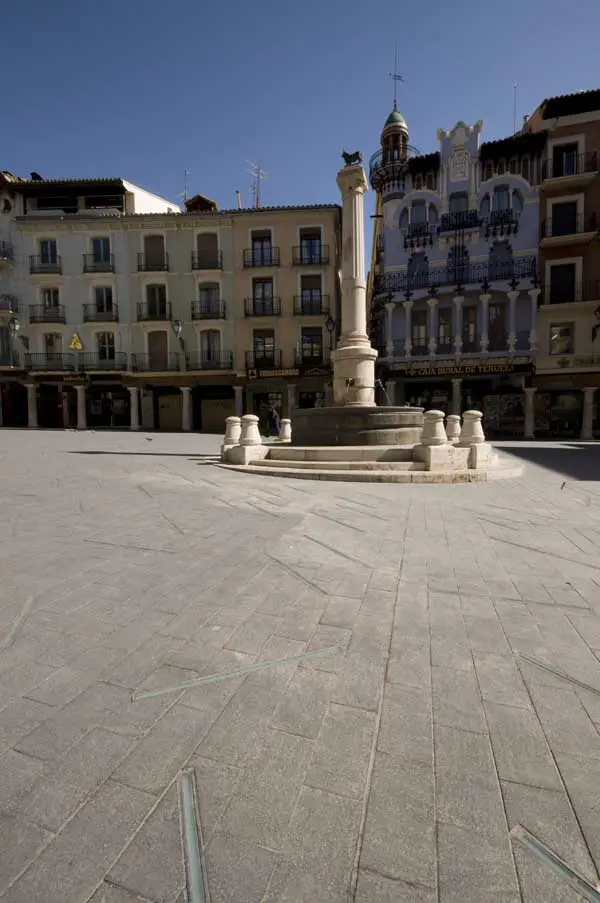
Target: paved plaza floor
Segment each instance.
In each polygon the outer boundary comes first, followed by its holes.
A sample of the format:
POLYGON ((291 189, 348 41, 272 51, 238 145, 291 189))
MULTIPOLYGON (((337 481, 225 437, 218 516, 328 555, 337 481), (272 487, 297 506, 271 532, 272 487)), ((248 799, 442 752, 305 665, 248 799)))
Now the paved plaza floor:
POLYGON ((600 866, 600 444, 505 444, 503 453, 526 461, 525 476, 515 481, 455 486, 324 483, 242 475, 214 466, 217 436, 0 431, 0 901, 6 903, 180 903, 188 899, 182 843, 191 830, 180 809, 181 774, 194 774, 211 903, 565 903, 579 899, 574 889, 508 834, 520 823, 595 886, 600 866), (284 659, 280 664, 181 689, 182 683, 284 659))

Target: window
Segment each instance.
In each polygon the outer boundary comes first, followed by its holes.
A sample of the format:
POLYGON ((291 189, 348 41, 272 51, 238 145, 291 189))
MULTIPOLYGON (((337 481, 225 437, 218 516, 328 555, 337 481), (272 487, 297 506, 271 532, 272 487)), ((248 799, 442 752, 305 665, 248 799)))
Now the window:
POLYGON ((272 279, 254 279, 252 284, 253 290, 253 301, 254 311, 260 313, 268 311, 273 311, 273 283, 272 279))
POLYGON ((270 230, 263 230, 261 231, 253 231, 251 240, 252 246, 252 257, 254 265, 271 265, 272 261, 272 242, 270 230))
POLYGON ((196 236, 197 264, 198 269, 208 269, 217 268, 219 261, 218 235, 215 233, 201 233, 196 236))
POLYGON ((416 190, 421 190, 423 187, 423 178, 421 174, 418 174, 414 176, 414 180, 413 189, 416 190))
POLYGON ((514 269, 513 253, 511 247, 506 242, 500 241, 495 241, 492 246, 489 253, 488 272, 488 277, 490 281, 504 279, 508 279, 512 277, 514 269))
POLYGON ((321 234, 320 230, 301 229, 300 234, 300 263, 317 263, 321 261, 321 234))
POLYGON ((201 283, 198 287, 198 298, 201 305, 207 308, 217 306, 220 299, 220 287, 218 283, 201 283))
POLYGON ((55 265, 57 262, 57 243, 55 239, 47 239, 45 240, 41 240, 39 244, 40 262, 44 265, 55 265))
POLYGON ((530 177, 530 157, 524 157, 521 162, 521 174, 523 178, 529 181, 530 177))
POLYGON ((44 336, 44 352, 48 358, 49 357, 59 355, 62 351, 62 337, 60 334, 52 333, 46 333, 44 336))
POLYGON ((165 264, 165 254, 164 237, 161 235, 146 235, 144 238, 144 262, 147 269, 153 267, 163 269, 165 264))
POLYGON ((97 349, 99 360, 104 360, 106 361, 115 359, 115 336, 114 332, 99 332, 96 336, 97 349))
POLYGON ((551 209, 550 230, 548 234, 552 236, 561 236, 575 234, 577 230, 577 201, 569 201, 567 202, 553 203, 551 209))
POLYGON ((47 287, 42 290, 42 304, 45 309, 56 308, 59 306, 59 291, 58 287, 47 287))
POLYGON ((434 226, 438 224, 438 212, 436 207, 432 204, 430 204, 429 209, 429 225, 434 226))
POLYGON ((574 323, 560 323, 550 325, 550 338, 549 343, 551 355, 562 355, 574 353, 574 323))
POLYGON ((451 281, 463 282, 467 277, 469 264, 469 253, 467 249, 459 245, 451 246, 448 256, 447 263, 451 281))
POLYGON ((505 174, 506 170, 506 162, 504 158, 503 158, 498 161, 497 166, 497 175, 501 175, 505 174))
POLYGON ((409 225, 409 213, 407 208, 404 208, 401 213, 399 221, 399 228, 404 230, 408 229, 409 225))
POLYGON ((412 288, 427 287, 428 283, 429 265, 428 258, 424 252, 418 252, 412 254, 408 262, 407 269, 407 278, 411 281, 412 288))
POLYGON ((110 262, 110 238, 93 238, 91 244, 92 256, 94 263, 105 263, 110 262))
POLYGON ((492 209, 495 211, 506 211, 510 209, 510 194, 508 186, 499 186, 494 189, 492 205, 492 209))
POLYGON ((413 312, 411 324, 411 353, 416 356, 426 354, 428 350, 427 321, 427 310, 413 312))
POLYGON ((491 161, 487 160, 482 165, 482 182, 492 178, 493 174, 493 165, 491 161))
POLYGON ((494 303, 489 305, 488 314, 488 350, 498 352, 506 349, 506 307, 504 304, 494 303))
POLYGON ((258 365, 266 362, 274 363, 275 357, 275 334, 273 330, 254 330, 253 335, 253 351, 255 360, 258 365))
POLYGON ((512 198, 512 210, 515 215, 519 217, 522 212, 523 208, 523 200, 519 192, 513 189, 512 198))
POLYGON ((516 157, 514 157, 510 159, 509 164, 509 172, 512 174, 517 174, 518 170, 518 161, 516 157))
POLYGON ((96 312, 101 313, 109 313, 113 311, 113 298, 112 287, 108 286, 96 286, 94 289, 94 299, 96 312))
POLYGON ((575 142, 558 145, 553 147, 552 174, 554 178, 576 174, 577 170, 578 154, 578 144, 575 142))
POLYGON ((479 214, 482 219, 488 219, 490 212, 490 198, 488 194, 483 196, 480 205, 479 214))
POLYGON ((437 340, 438 348, 438 352, 443 353, 447 353, 451 351, 452 345, 452 309, 448 308, 443 308, 439 310, 438 319, 438 335, 437 340))
POLYGON ((435 190, 435 177, 433 173, 427 173, 426 178, 426 188, 431 191, 435 190))
POLYGON ((576 299, 576 266, 574 262, 563 264, 555 264, 550 267, 550 286, 549 301, 551 304, 564 303, 573 303, 576 299))
POLYGON ((301 277, 301 300, 302 312, 307 313, 312 312, 319 315, 322 311, 322 283, 320 275, 305 275, 301 277))
POLYGON ((412 204, 411 215, 411 223, 412 231, 415 232, 421 228, 425 230, 427 223, 427 215, 426 206, 424 201, 416 201, 412 204))
POLYGON ((166 316, 167 308, 167 303, 166 286, 163 284, 150 284, 146 286, 146 298, 148 314, 155 316, 166 316))
POLYGON ((473 305, 463 307, 462 326, 462 351, 465 353, 471 353, 477 351, 477 308, 473 305))
POLYGON ((200 331, 200 342, 201 358, 202 362, 213 363, 219 363, 221 356, 221 334, 219 330, 213 329, 200 331))
POLYGON ((460 192, 462 193, 456 193, 451 195, 449 201, 449 210, 450 214, 462 213, 468 211, 468 194, 460 192))
POLYGON ((301 337, 301 357, 303 362, 322 362, 323 352, 323 336, 321 327, 308 327, 302 328, 301 337))
POLYGON ((147 337, 148 345, 149 367, 154 370, 164 370, 168 369, 168 333, 163 330, 154 330, 149 332, 147 337))

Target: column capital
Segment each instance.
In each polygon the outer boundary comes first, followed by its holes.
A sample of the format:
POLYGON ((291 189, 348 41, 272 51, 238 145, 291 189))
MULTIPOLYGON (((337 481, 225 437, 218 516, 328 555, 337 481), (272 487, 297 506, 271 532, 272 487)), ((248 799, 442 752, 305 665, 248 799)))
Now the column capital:
POLYGON ((541 293, 541 289, 539 288, 534 288, 527 291, 532 301, 537 299, 541 293))
POLYGON ((180 386, 180 389, 183 394, 187 394, 191 393, 192 387, 188 386, 180 386))
POLYGON ((402 303, 405 310, 411 310, 414 303, 414 301, 410 300, 406 300, 402 302, 402 303))
POLYGON ((438 298, 436 297, 430 297, 427 299, 427 303, 429 307, 429 308, 433 308, 438 302, 438 298))
POLYGON ((479 300, 483 303, 481 304, 487 305, 491 299, 492 297, 491 293, 483 293, 479 295, 479 300))
POLYGON ((520 292, 521 291, 509 291, 508 293, 507 291, 507 296, 512 303, 516 302, 519 296, 520 292))
POLYGON ((599 387, 584 387, 583 390, 584 394, 594 396, 598 388, 599 387))
POLYGON ((537 387, 525 387, 524 390, 525 394, 533 396, 536 392, 537 391, 537 387))
POLYGON ((453 297, 453 303, 457 306, 461 306, 464 301, 464 296, 460 295, 457 295, 453 297))
POLYGON ((128 390, 131 394, 135 393, 138 391, 138 387, 136 386, 127 386, 128 390))
POLYGON ((396 308, 396 303, 392 301, 385 304, 385 307, 389 314, 391 312, 396 308))

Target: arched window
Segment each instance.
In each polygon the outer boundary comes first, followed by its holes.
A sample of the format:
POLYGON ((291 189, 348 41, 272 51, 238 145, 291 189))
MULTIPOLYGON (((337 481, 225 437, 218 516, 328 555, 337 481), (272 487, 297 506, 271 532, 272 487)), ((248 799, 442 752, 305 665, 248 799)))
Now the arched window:
POLYGON ((416 190, 421 190, 423 187, 423 178, 421 174, 418 174, 414 176, 413 185, 413 189, 416 190))
POLYGON ((512 212, 518 216, 522 213, 523 207, 523 200, 519 191, 513 190, 512 197, 512 212))
POLYGON ((489 218, 490 210, 490 201, 489 194, 485 194, 481 201, 479 211, 481 219, 485 219, 489 218))
POLYGON ((400 214, 399 223, 399 228, 403 230, 408 229, 409 225, 409 213, 407 208, 404 208, 400 214))
POLYGON ((407 269, 407 275, 412 288, 426 287, 428 283, 429 264, 427 255, 422 251, 417 253, 413 253, 409 259, 407 269))
POLYGON ((430 172, 426 176, 426 180, 425 184, 427 189, 433 191, 435 190, 435 178, 434 174, 430 172))
POLYGON ((429 209, 429 225, 434 226, 438 225, 438 212, 436 207, 432 204, 430 204, 429 209))
POLYGON ((517 157, 512 157, 509 162, 509 172, 512 174, 517 174, 518 170, 518 162, 517 157))
POLYGON ((513 254, 511 246, 507 242, 497 241, 492 244, 489 254, 489 277, 490 281, 511 278, 513 270, 513 254))

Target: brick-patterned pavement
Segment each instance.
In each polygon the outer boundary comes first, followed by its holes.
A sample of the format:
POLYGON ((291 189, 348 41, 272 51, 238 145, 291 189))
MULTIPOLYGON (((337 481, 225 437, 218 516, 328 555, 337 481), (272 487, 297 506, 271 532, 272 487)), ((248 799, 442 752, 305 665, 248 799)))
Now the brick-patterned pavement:
POLYGON ((183 767, 195 769, 212 903, 483 903, 567 903, 577 896, 544 865, 508 838, 511 826, 522 823, 594 884, 600 867, 600 696, 519 658, 524 652, 600 690, 600 445, 508 445, 528 462, 525 476, 513 482, 449 486, 315 483, 235 474, 212 465, 219 439, 208 436, 0 431, 0 898, 3 903, 181 903, 186 899, 177 781, 183 767), (331 647, 338 651, 174 693, 130 701, 133 693, 331 647))

